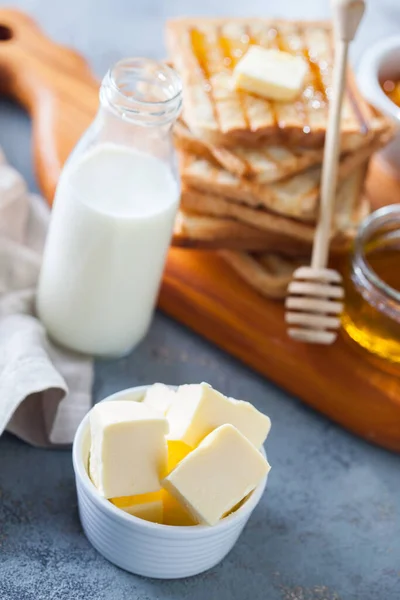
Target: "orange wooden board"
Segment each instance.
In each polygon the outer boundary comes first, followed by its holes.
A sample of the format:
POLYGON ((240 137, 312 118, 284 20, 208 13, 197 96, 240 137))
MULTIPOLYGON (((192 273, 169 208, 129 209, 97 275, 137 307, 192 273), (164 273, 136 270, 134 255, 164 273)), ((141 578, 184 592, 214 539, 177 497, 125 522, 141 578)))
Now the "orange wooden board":
MULTIPOLYGON (((286 337, 282 304, 265 300, 242 282, 215 254, 191 250, 171 249, 159 301, 160 307, 168 314, 187 325, 312 406, 357 434, 388 448, 400 451, 400 380, 398 375, 376 368, 366 355, 342 337, 331 347, 310 346, 293 342, 286 337)), ((46 39, 28 17, 16 11, 0 10, 0 91, 13 97, 27 109, 32 118, 35 165, 39 184, 46 198, 51 202, 62 164, 78 139, 93 117, 98 103, 98 84, 79 55, 46 39)), ((367 187, 374 192, 376 203, 393 201, 400 197, 400 184, 391 179, 375 164, 367 187)))

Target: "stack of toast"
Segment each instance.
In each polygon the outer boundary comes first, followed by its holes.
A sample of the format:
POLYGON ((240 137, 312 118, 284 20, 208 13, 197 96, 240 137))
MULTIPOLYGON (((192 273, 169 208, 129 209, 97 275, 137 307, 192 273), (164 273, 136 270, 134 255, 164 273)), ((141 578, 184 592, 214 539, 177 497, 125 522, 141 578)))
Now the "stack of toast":
MULTIPOLYGON (((215 249, 240 276, 267 297, 284 297, 293 269, 309 260, 319 203, 321 170, 332 78, 333 44, 331 25, 326 22, 300 22, 262 19, 219 19, 189 18, 170 21, 167 25, 167 43, 171 62, 181 75, 184 95, 183 112, 174 132, 179 155, 182 186, 181 205, 175 229, 174 244, 180 246, 215 249), (232 70, 251 44, 282 50, 303 57, 309 64, 303 92, 293 102, 277 102, 233 89, 232 70)), ((390 140, 393 132, 390 122, 367 103, 359 94, 353 76, 349 72, 342 114, 341 149, 335 212, 331 234, 332 252, 341 252, 347 249, 360 223, 369 211, 368 201, 363 194, 363 185, 370 156, 390 140)))

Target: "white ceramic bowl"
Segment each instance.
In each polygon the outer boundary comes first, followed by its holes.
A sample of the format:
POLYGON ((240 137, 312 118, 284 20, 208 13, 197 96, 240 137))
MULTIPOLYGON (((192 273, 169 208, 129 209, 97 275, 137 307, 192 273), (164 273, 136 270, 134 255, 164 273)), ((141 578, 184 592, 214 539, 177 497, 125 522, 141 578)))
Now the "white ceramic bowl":
MULTIPOLYGON (((87 414, 81 423, 75 436, 73 447, 73 463, 75 474, 80 518, 85 534, 93 546, 107 559, 119 567, 136 574, 148 577, 170 579, 186 577, 198 574, 214 566, 222 560, 233 547, 264 491, 267 480, 267 476, 238 510, 212 527, 204 526, 171 526, 152 523, 127 514, 99 495, 88 475, 87 470, 90 442, 89 418, 87 414)), ((124 400, 141 400, 148 386, 141 386, 122 391, 107 398, 102 401, 124 400)))
MULTIPOLYGON (((398 80, 400 76, 400 36, 395 36, 383 40, 375 44, 365 52, 359 66, 357 73, 357 79, 360 90, 367 100, 374 106, 380 110, 394 122, 400 130, 400 108, 395 105, 386 95, 381 88, 381 84, 387 79, 391 79, 398 80)), ((400 178, 400 133, 397 133, 393 141, 380 151, 379 156, 400 178)))

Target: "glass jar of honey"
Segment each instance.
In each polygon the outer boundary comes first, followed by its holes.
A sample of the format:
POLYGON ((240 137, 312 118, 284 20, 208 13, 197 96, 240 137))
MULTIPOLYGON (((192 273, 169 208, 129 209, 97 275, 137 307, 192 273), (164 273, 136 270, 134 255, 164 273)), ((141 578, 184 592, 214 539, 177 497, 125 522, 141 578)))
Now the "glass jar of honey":
POLYGON ((400 203, 382 208, 371 214, 362 224, 354 244, 354 250, 345 285, 346 300, 342 323, 344 329, 353 340, 370 352, 394 363, 400 363, 400 203))

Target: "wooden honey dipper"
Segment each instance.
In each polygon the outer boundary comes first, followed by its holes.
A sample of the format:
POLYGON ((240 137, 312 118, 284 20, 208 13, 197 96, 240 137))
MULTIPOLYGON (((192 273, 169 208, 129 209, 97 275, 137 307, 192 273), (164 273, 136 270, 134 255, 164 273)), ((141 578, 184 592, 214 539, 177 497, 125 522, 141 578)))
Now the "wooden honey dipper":
POLYGON ((332 217, 336 193, 338 160, 339 156, 340 128, 341 113, 345 84, 349 44, 353 39, 365 9, 364 0, 332 0, 335 41, 336 47, 333 78, 332 98, 330 104, 321 178, 321 195, 320 212, 314 239, 311 263, 311 267, 301 267, 294 272, 293 280, 288 287, 288 295, 285 305, 286 309, 285 321, 291 326, 288 330, 289 336, 296 340, 311 343, 330 344, 335 341, 340 323, 340 314, 343 309, 344 292, 341 285, 342 277, 336 270, 326 268, 328 260, 332 217))

